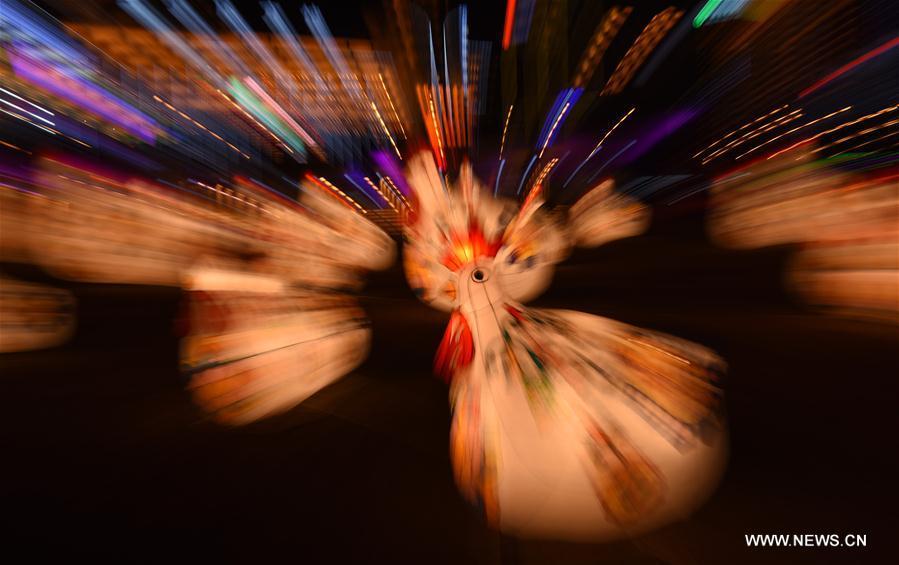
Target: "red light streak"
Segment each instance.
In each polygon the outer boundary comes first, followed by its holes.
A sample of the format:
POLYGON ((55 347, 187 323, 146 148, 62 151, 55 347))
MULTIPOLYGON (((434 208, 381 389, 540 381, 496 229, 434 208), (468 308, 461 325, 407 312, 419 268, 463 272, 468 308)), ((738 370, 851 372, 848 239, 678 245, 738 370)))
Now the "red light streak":
POLYGON ((505 19, 503 39, 502 46, 504 50, 507 50, 510 46, 515 13, 516 0, 508 0, 505 19))
POLYGON ((899 36, 888 42, 848 63, 831 73, 801 92, 799 96, 800 99, 816 91, 839 77, 871 59, 899 45, 899 36))

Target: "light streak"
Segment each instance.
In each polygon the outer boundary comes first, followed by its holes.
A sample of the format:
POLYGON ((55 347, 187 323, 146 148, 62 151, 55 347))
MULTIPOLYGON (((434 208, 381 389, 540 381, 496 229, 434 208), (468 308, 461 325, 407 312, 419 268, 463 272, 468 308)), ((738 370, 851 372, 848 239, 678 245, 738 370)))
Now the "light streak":
MULTIPOLYGON (((238 34, 249 48, 261 61, 265 63, 280 83, 286 86, 289 92, 296 92, 297 88, 292 78, 257 36, 229 0, 215 0, 218 15, 227 23, 230 28, 238 34)), ((315 144, 306 141, 310 146, 315 144)))
POLYGON ((632 140, 614 155, 595 172, 588 180, 588 184, 593 182, 594 179, 609 165, 616 159, 626 151, 636 144, 637 140, 632 140))
POLYGON ((511 116, 515 104, 510 105, 505 122, 501 139, 501 145, 500 149, 499 156, 500 161, 502 161, 503 152, 508 128, 511 116))
POLYGON ((566 103, 555 120, 546 138, 538 156, 538 158, 542 158, 545 151, 552 138, 553 134, 561 120, 567 112, 570 106, 570 103, 566 103))
POLYGON ((505 17, 502 45, 503 50, 508 50, 511 44, 512 33, 515 15, 516 0, 508 0, 505 17))
POLYGON ((436 112, 433 100, 429 92, 427 92, 430 111, 432 119, 436 139, 441 160, 445 167, 446 160, 442 145, 440 131, 436 116, 436 112))
POLYGON ((594 70, 604 55, 612 41, 616 36, 634 8, 629 6, 622 8, 615 6, 610 9, 597 28, 590 45, 583 55, 578 67, 578 73, 573 82, 573 86, 582 87, 592 78, 594 70))
POLYGON ((775 119, 771 122, 744 134, 739 138, 733 140, 723 147, 717 150, 705 158, 702 162, 703 166, 714 159, 723 155, 731 150, 756 137, 780 126, 798 119, 803 116, 802 109, 797 109, 788 114, 775 119))
POLYGON ((534 164, 538 156, 534 155, 527 166, 521 179, 517 190, 516 195, 520 194, 523 187, 525 181, 529 173, 531 168, 534 164))
POLYGON ((878 56, 895 47, 899 46, 899 37, 896 37, 891 40, 846 64, 829 74, 801 92, 798 97, 801 99, 816 91, 839 77, 871 59, 878 56))
POLYGON ((714 142, 710 145, 696 153, 692 158, 698 158, 703 153, 713 148, 725 140, 764 119, 786 109, 790 105, 785 105, 771 111, 764 115, 760 116, 754 120, 745 124, 736 130, 731 131, 731 132, 714 142))
POLYGON ((18 114, 0 108, 0 112, 2 112, 32 125, 50 133, 56 136, 58 132, 49 128, 36 123, 18 114))
POLYGON ((4 99, 0 98, 0 103, 3 103, 13 108, 47 124, 53 126, 55 125, 55 123, 45 118, 27 110, 15 104, 4 99))
POLYGON ((290 153, 294 155, 294 150, 286 144, 287 143, 278 137, 248 112, 224 93, 221 90, 215 89, 226 101, 237 109, 249 119, 258 127, 264 131, 272 137, 276 143, 280 145, 290 153))
POLYGON ((844 137, 827 145, 822 146, 810 152, 813 154, 840 144, 855 138, 861 136, 890 127, 899 123, 899 119, 877 125, 844 137))
POLYGON ((899 130, 893 132, 868 141, 845 150, 841 151, 834 155, 834 156, 847 153, 855 150, 865 146, 882 140, 894 136, 899 135, 899 130))
POLYGON ((719 6, 723 0, 708 0, 704 6, 699 11, 693 21, 693 27, 699 29, 719 6))
POLYGON ((382 74, 379 71, 378 75, 383 89, 385 93, 392 111, 397 122, 399 126, 404 139, 408 139, 400 118, 397 111, 384 79, 382 74))
POLYGON ((636 107, 634 107, 630 110, 616 122, 614 126, 603 136, 599 142, 595 147, 591 153, 591 156, 600 148, 605 141, 636 109, 636 107))
POLYGON ((373 203, 379 208, 383 208, 383 205, 371 195, 357 182, 348 174, 342 175, 354 186, 358 189, 360 193, 364 195, 373 203))
POLYGON ((378 193, 384 200, 384 201, 388 203, 392 209, 398 212, 399 211, 393 203, 373 182, 368 176, 365 176, 364 179, 368 185, 378 193))
POLYGON ((498 190, 501 176, 505 165, 507 160, 503 159, 500 162, 495 183, 494 196, 498 195, 498 190))
POLYGON ((16 150, 21 151, 28 154, 31 154, 31 152, 24 149, 15 145, 2 140, 0 140, 0 145, 2 145, 10 148, 16 150))
POLYGON ((682 16, 684 12, 673 7, 669 7, 653 17, 622 58, 609 80, 601 92, 602 95, 620 93, 632 79, 637 70, 645 61, 650 54, 682 16))
POLYGON ((820 138, 828 134, 861 122, 881 115, 899 109, 899 105, 895 105, 880 110, 871 114, 866 115, 817 134, 804 140, 797 142, 790 146, 774 153, 766 158, 767 161, 795 148, 820 138))
POLYGON ((39 110, 51 116, 56 116, 53 112, 34 103, 22 97, 15 93, 4 88, 0 87, 0 91, 1 91, 21 101, 26 103, 39 110))
POLYGON ((847 107, 816 119, 778 135, 758 145, 736 157, 735 160, 738 160, 747 155, 783 137, 810 126, 846 111, 852 108, 852 106, 847 106, 847 107))
POLYGON ((389 188, 396 194, 406 207, 412 210, 411 204, 408 201, 389 176, 384 176, 383 179, 389 188))
POLYGON ((376 116, 380 124, 391 143, 396 153, 400 160, 402 160, 402 155, 398 147, 380 113, 376 105, 373 101, 370 101, 370 105, 376 116))
POLYGON ((590 153, 578 166, 568 178, 563 185, 565 188, 577 174, 597 152, 601 149, 602 145, 606 140, 637 108, 633 107, 612 126, 609 130, 600 140, 590 153))
POLYGON ((222 142, 229 146, 233 151, 237 152, 247 159, 251 157, 223 138, 218 134, 214 132, 190 116, 174 107, 169 103, 160 98, 157 94, 152 97, 170 110, 177 113, 184 118, 222 142))
MULTIPOLYGON (((272 110, 305 141, 308 145, 314 149, 318 149, 317 145, 312 137, 276 102, 250 77, 244 78, 244 83, 272 110)), ((319 148, 318 152, 320 157, 324 157, 319 148)))
POLYGON ((346 206, 351 209, 354 207, 363 214, 367 214, 367 211, 348 195, 325 178, 320 176, 315 177, 307 172, 306 178, 314 184, 325 189, 325 192, 330 194, 346 206))

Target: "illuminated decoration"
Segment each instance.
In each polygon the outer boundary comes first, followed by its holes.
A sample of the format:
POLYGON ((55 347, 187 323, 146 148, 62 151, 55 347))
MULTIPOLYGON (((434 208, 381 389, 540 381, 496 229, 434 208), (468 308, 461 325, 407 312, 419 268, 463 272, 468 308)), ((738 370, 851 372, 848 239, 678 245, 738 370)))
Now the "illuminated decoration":
POLYGON ((66 342, 74 333, 75 323, 75 300, 70 292, 50 286, 17 280, 0 274, 0 336, 0 353, 5 353, 50 348, 66 342))
MULTIPOLYGON (((546 164, 522 207, 491 198, 464 165, 458 185, 446 187, 430 155, 420 154, 410 160, 408 176, 419 203, 419 212, 406 228, 405 272, 415 294, 431 306, 453 312, 435 359, 435 372, 450 383, 450 400, 453 412, 449 447, 457 485, 464 496, 484 512, 487 522, 509 535, 577 540, 607 540, 633 535, 682 518, 708 496, 722 474, 726 447, 719 380, 724 366, 712 351, 680 339, 579 312, 528 308, 519 302, 535 298, 548 286, 555 264, 565 258, 570 245, 560 229, 540 208, 539 187, 557 160, 546 164)), ((602 192, 578 210, 576 220, 617 226, 621 235, 641 230, 646 216, 633 219, 632 203, 605 203, 610 194, 602 192)))
POLYGON ((680 19, 684 12, 673 7, 669 7, 653 17, 625 54, 602 91, 603 95, 620 93, 630 82, 636 72, 655 48, 670 30, 680 19))
POLYGON ((614 183, 611 179, 601 183, 581 197, 569 210, 569 217, 572 227, 572 236, 580 247, 595 247, 611 241, 642 234, 649 228, 651 213, 649 208, 630 196, 614 193, 614 183))
POLYGON ((611 43, 617 35, 620 29, 634 8, 627 6, 623 8, 614 6, 607 13, 597 28, 589 45, 582 57, 577 69, 577 73, 573 82, 573 86, 583 88, 591 79, 596 68, 611 43))
POLYGON ((750 249, 789 244, 796 250, 787 263, 786 280, 789 288, 806 302, 831 307, 836 315, 876 319, 894 324, 899 323, 899 262, 899 244, 896 237, 899 220, 899 176, 894 153, 891 165, 878 171, 850 172, 834 168, 830 159, 815 159, 825 145, 817 149, 810 148, 772 160, 759 160, 714 180, 710 193, 709 233, 719 246, 736 249, 750 249))

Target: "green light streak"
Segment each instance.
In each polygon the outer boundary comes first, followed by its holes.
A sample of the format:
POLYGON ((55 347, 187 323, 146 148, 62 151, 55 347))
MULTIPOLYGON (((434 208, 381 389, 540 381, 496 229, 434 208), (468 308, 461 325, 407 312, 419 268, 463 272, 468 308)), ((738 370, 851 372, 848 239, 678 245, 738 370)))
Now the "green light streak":
POLYGON ((724 0, 708 0, 706 3, 693 20, 693 27, 697 29, 702 26, 723 1, 724 0))
POLYGON ((239 81, 235 77, 230 77, 228 91, 238 102, 242 106, 261 122, 267 126, 285 143, 293 149, 304 159, 307 155, 305 146, 296 134, 280 119, 267 109, 263 102, 259 99, 239 81))

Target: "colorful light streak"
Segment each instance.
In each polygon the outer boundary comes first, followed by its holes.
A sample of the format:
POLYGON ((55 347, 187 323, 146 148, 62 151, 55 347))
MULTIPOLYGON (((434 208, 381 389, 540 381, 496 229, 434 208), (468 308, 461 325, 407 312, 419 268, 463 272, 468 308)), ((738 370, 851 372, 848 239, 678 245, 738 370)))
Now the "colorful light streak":
POLYGON ((582 87, 592 78, 594 70, 603 57, 609 46, 633 10, 631 6, 621 8, 614 5, 607 13, 597 28, 590 45, 585 52, 578 66, 578 72, 573 82, 574 87, 582 87))
POLYGON ((600 94, 619 94, 627 85, 655 47, 659 44, 664 37, 683 15, 683 11, 670 6, 653 17, 621 60, 600 94))
POLYGON ((849 110, 853 106, 848 106, 846 107, 811 121, 780 134, 758 145, 736 157, 735 160, 738 160, 775 141, 802 129, 815 124, 849 110))
POLYGON ((637 140, 632 140, 616 153, 597 170, 588 180, 588 184, 593 182, 596 177, 608 166, 620 156, 637 143, 637 140))
POLYGON ((215 90, 232 106, 239 111, 259 128, 270 136, 278 144, 291 154, 295 151, 284 141, 278 137, 242 107, 230 98, 223 92, 217 89, 215 90))
POLYGON ((515 195, 520 195, 521 191, 528 176, 530 171, 537 159, 537 155, 533 155, 522 176, 518 187, 515 195))
MULTIPOLYGON (((376 206, 380 209, 384 208, 382 202, 374 197, 369 191, 365 189, 363 185, 354 180, 350 174, 346 173, 343 176, 355 187, 359 190, 359 192, 365 196, 376 206)), ((379 197, 381 195, 378 193, 379 197)))
POLYGON ((53 112, 34 103, 26 99, 11 91, 4 88, 0 87, 0 91, 17 99, 51 116, 55 115, 53 112))
POLYGON ((370 106, 374 112, 383 130, 387 136, 391 144, 399 159, 402 160, 402 155, 394 139, 380 113, 376 105, 373 101, 370 101, 370 106))
POLYGON ((703 25, 721 4, 723 0, 708 0, 704 6, 700 10, 695 17, 693 21, 693 27, 697 29, 703 25))
POLYGON ((402 121, 399 116, 398 113, 384 79, 382 73, 378 72, 378 76, 381 84, 384 91, 393 114, 398 125, 404 138, 404 139, 408 139, 407 135, 403 126, 402 121))
MULTIPOLYGON (((263 89, 259 84, 250 77, 245 77, 244 82, 265 104, 274 113, 295 132, 314 150, 318 148, 313 138, 263 89)), ((320 157, 324 158, 324 155, 320 153, 320 157)))
POLYGON ((152 120, 97 86, 58 67, 48 67, 46 62, 40 65, 15 50, 9 52, 9 58, 15 73, 25 80, 42 89, 90 112, 142 140, 148 143, 154 143, 156 124, 152 120))
POLYGON ((538 155, 538 158, 542 158, 545 151, 551 140, 556 129, 558 125, 565 115, 570 107, 570 103, 566 103, 556 118, 550 130, 538 155))
POLYGON ((381 178, 391 190, 398 196, 401 201, 409 210, 413 210, 411 205, 397 186, 389 176, 385 176, 381 178))
POLYGON ((0 98, 0 102, 9 106, 15 109, 47 124, 51 126, 55 126, 55 123, 45 118, 27 110, 15 104, 4 99, 0 98))
POLYGON ((441 134, 436 115, 436 111, 433 99, 428 91, 427 93, 430 113, 432 120, 434 135, 438 146, 439 164, 442 164, 441 170, 445 170, 446 166, 446 160, 441 139, 441 134))
POLYGON ((508 0, 506 9, 502 45, 503 50, 508 50, 511 44, 513 27, 515 16, 516 0, 508 0))
POLYGON ((746 133, 711 154, 702 161, 703 165, 721 156, 735 148, 750 140, 776 128, 800 118, 803 116, 801 109, 796 109, 790 113, 775 119, 771 123, 763 125, 756 129, 746 133))
POLYGON ((349 208, 353 210, 353 207, 361 213, 367 215, 367 211, 352 198, 325 178, 320 176, 316 177, 308 173, 307 172, 306 178, 318 187, 325 189, 326 193, 330 194, 349 208))
POLYGON ((899 46, 899 37, 896 37, 891 40, 846 64, 829 74, 801 92, 798 97, 801 99, 809 95, 866 62, 898 46, 899 46))
POLYGON ((305 147, 302 142, 292 131, 267 109, 263 103, 254 96, 254 94, 235 78, 232 78, 230 82, 229 91, 241 105, 253 114, 278 134, 279 138, 298 152, 303 160, 306 155, 305 147))
POLYGON ((697 158, 703 153, 713 148, 719 144, 747 128, 789 107, 789 105, 784 105, 756 118, 752 121, 745 124, 739 128, 730 132, 724 136, 698 152, 692 157, 697 158))
POLYGON ((194 125, 205 131, 221 142, 229 146, 234 151, 238 153, 248 160, 250 156, 211 130, 185 113, 181 111, 162 99, 158 95, 154 95, 153 98, 170 110, 178 114, 185 119, 189 121, 194 125))
POLYGON ((0 111, 8 115, 25 122, 31 125, 49 133, 52 135, 59 135, 88 148, 92 148, 92 146, 73 137, 67 135, 51 127, 45 126, 34 122, 25 117, 14 112, 10 112, 1 108, 0 111))
POLYGON ((811 151, 812 154, 831 148, 856 138, 862 136, 899 124, 899 119, 895 120, 892 120, 860 131, 823 146, 811 151))
POLYGON ((899 105, 895 105, 890 107, 884 108, 878 111, 861 117, 824 131, 803 140, 795 143, 768 156, 766 160, 772 159, 784 153, 829 134, 839 130, 873 118, 899 109, 899 105))
POLYGON ((398 212, 399 211, 393 203, 373 182, 368 176, 365 176, 364 179, 368 185, 384 199, 384 201, 388 203, 392 209, 398 212))
POLYGON ((580 88, 569 88, 562 91, 557 97, 545 121, 536 146, 539 150, 540 157, 552 141, 553 136, 558 126, 564 118, 570 107, 574 106, 584 91, 580 88))
POLYGON ((637 108, 633 107, 614 124, 600 140, 587 157, 579 164, 568 178, 563 185, 563 187, 567 186, 571 181, 586 164, 590 159, 597 154, 606 140, 637 108))

